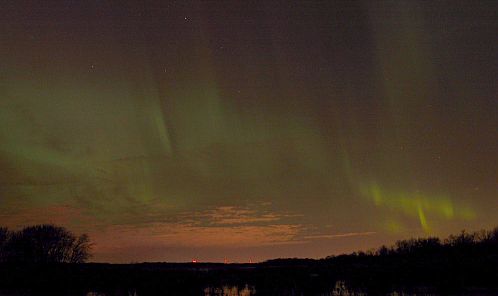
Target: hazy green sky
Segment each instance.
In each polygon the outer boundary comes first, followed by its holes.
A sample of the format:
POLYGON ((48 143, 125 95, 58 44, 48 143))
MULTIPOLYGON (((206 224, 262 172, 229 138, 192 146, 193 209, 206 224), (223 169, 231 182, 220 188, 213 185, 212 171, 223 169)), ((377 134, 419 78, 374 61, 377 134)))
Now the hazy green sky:
POLYGON ((263 2, 74 1, 0 1, 0 224, 16 229, 34 223, 58 223, 78 233, 87 232, 95 243, 93 260, 117 262, 146 261, 188 261, 194 258, 203 261, 256 261, 276 257, 319 257, 392 243, 397 239, 427 235, 445 236, 465 229, 491 228, 498 224, 498 80, 498 4, 494 1, 385 1, 263 2))

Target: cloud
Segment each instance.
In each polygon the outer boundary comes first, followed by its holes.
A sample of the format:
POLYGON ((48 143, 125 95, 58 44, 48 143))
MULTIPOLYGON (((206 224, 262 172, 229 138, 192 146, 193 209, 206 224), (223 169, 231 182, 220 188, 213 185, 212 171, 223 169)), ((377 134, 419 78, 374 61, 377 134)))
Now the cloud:
POLYGON ((94 238, 96 242, 96 251, 108 251, 117 248, 146 246, 183 247, 243 247, 260 246, 282 244, 290 244, 300 242, 295 239, 302 228, 298 225, 282 224, 275 224, 260 226, 221 226, 211 227, 195 226, 190 224, 172 223, 163 223, 165 224, 152 225, 146 228, 133 228, 129 227, 113 226, 102 232, 94 234, 94 238))
POLYGON ((375 232, 369 231, 371 232, 351 232, 347 233, 331 234, 322 234, 314 235, 304 236, 305 239, 328 239, 339 238, 350 237, 363 236, 367 236, 372 235, 377 233, 375 232))
POLYGON ((176 217, 174 222, 165 222, 151 223, 139 226, 133 225, 112 225, 102 231, 91 234, 96 243, 96 252, 107 252, 117 248, 135 248, 151 246, 174 247, 246 247, 304 243, 298 236, 306 228, 300 224, 285 223, 281 220, 290 215, 267 212, 262 213, 258 210, 245 207, 227 206, 220 206, 198 211, 181 213, 176 217))
POLYGON ((259 209, 260 210, 252 209, 246 207, 226 206, 220 206, 197 212, 187 212, 180 215, 181 219, 189 220, 193 223, 197 225, 201 224, 213 226, 219 226, 223 225, 230 226, 251 224, 260 223, 266 223, 275 222, 292 215, 286 214, 278 214, 259 209))

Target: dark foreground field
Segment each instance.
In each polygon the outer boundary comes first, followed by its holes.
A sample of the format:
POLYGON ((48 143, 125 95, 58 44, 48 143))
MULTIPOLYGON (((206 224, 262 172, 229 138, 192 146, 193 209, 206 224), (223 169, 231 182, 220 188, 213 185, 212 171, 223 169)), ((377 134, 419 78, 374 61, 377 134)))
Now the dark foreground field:
POLYGON ((176 263, 109 264, 86 263, 74 264, 66 263, 50 264, 6 263, 0 264, 0 295, 204 295, 349 295, 353 292, 374 295, 383 295, 393 293, 451 295, 498 295, 498 228, 490 232, 466 233, 450 237, 442 242, 436 238, 401 240, 391 247, 382 247, 375 251, 354 253, 347 255, 333 256, 318 260, 304 259, 278 259, 256 264, 176 263))
POLYGON ((395 291, 413 294, 453 294, 498 295, 498 261, 496 256, 490 260, 466 257, 450 261, 446 259, 426 261, 398 260, 376 256, 360 255, 354 256, 337 257, 325 260, 281 260, 258 264, 182 264, 154 263, 120 265, 114 264, 93 264, 17 265, 2 265, 0 270, 2 295, 208 295, 223 295, 222 287, 238 287, 241 295, 338 295, 353 291, 376 295, 387 294, 395 291))

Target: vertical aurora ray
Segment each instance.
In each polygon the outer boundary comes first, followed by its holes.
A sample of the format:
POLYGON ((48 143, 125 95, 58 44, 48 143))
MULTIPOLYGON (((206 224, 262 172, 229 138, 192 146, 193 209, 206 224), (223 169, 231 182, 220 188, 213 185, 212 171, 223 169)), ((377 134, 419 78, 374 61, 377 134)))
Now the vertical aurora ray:
POLYGON ((419 203, 417 206, 418 217, 421 225, 425 232, 430 232, 430 229, 428 224, 427 221, 424 211, 421 205, 419 203))
POLYGON ((425 232, 431 233, 431 224, 428 215, 437 218, 442 218, 446 220, 452 220, 457 219, 470 220, 475 218, 475 212, 468 207, 461 205, 456 205, 450 198, 441 195, 425 194, 418 192, 413 193, 393 190, 387 190, 383 189, 376 183, 372 183, 360 187, 361 194, 372 201, 378 207, 384 208, 402 213, 410 217, 416 218, 425 232))

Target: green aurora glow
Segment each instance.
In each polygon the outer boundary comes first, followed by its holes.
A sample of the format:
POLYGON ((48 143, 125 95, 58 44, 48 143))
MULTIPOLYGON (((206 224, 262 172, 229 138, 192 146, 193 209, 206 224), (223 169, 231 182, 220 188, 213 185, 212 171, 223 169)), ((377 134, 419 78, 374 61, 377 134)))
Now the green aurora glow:
POLYGON ((319 257, 392 243, 397 239, 428 234, 444 236, 465 229, 491 228, 497 224, 497 198, 498 56, 496 2, 471 3, 398 1, 392 2, 310 2, 289 4, 253 3, 164 3, 153 1, 146 6, 130 2, 117 6, 89 0, 66 5, 2 2, 0 25, 0 224, 14 228, 33 223, 57 223, 79 232, 88 232, 96 244, 95 261, 188 261, 192 258, 221 262, 225 256, 235 261, 261 260, 274 257, 319 257))

